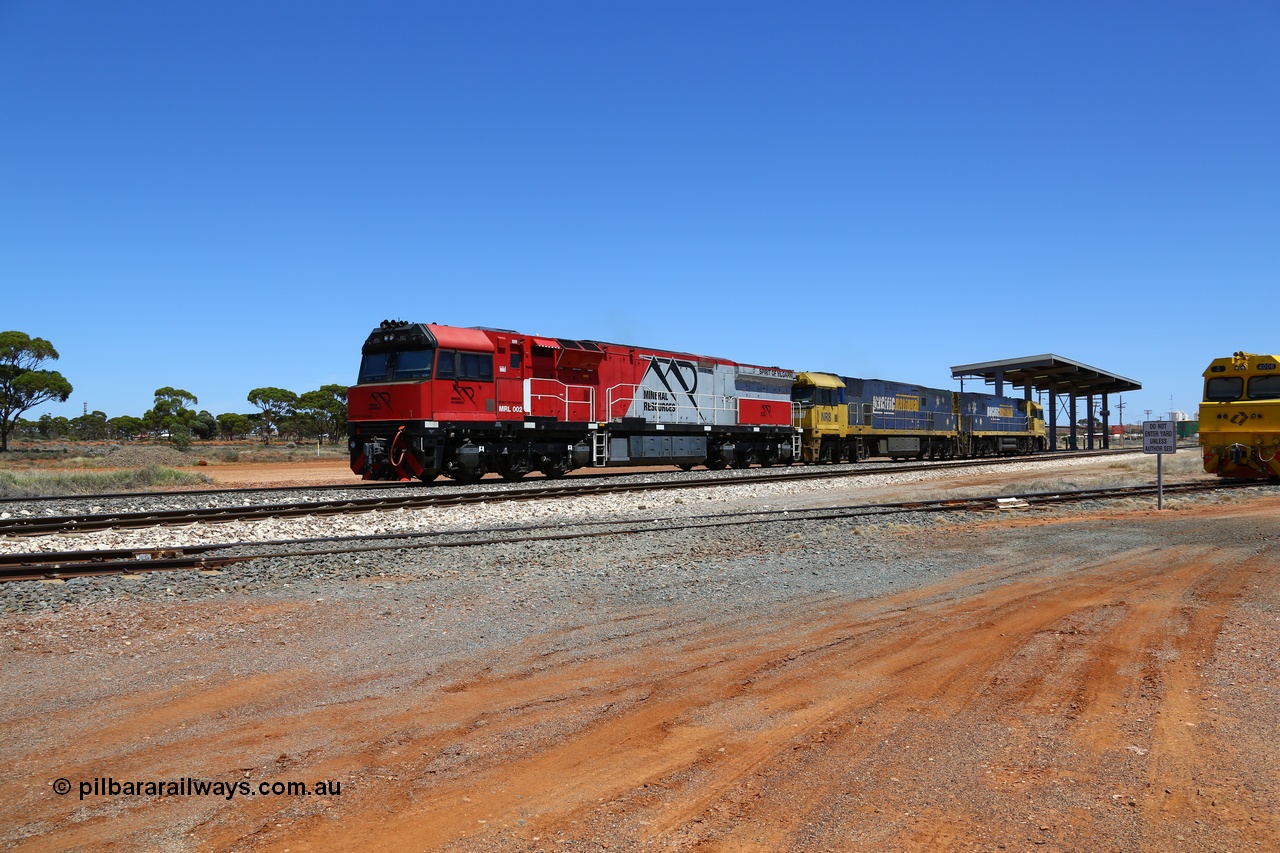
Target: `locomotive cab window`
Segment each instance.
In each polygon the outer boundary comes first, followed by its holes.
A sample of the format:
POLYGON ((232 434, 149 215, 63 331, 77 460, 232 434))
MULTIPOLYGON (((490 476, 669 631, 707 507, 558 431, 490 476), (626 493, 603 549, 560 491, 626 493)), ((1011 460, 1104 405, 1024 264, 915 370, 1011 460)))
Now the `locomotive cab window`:
POLYGON ((1269 375, 1267 376, 1256 376, 1251 378, 1248 383, 1248 399, 1255 400, 1267 400, 1280 399, 1280 375, 1269 375))
POLYGON ((377 353, 363 356, 361 362, 358 377, 357 384, 385 381, 388 377, 390 353, 377 353))
POLYGON ((844 403, 845 388, 819 388, 815 386, 805 386, 797 385, 792 388, 791 398, 793 402, 821 406, 832 406, 844 403))
POLYGON ((392 375, 394 379, 431 379, 435 350, 426 350, 405 351, 396 353, 392 375))
POLYGON ((459 369, 459 378, 472 381, 493 381, 493 356, 489 354, 475 353, 459 353, 460 358, 459 369))
POLYGON ((493 381, 493 358, 492 354, 459 352, 441 349, 437 365, 436 376, 440 379, 455 379, 461 381, 493 381))
POLYGON ((457 352, 450 350, 440 350, 436 372, 437 378, 442 379, 455 379, 457 376, 456 361, 457 352))
POLYGON ((796 384, 792 387, 791 398, 793 402, 806 403, 813 403, 815 393, 818 389, 813 386, 796 384))
POLYGON ((1240 399, 1244 389, 1244 380, 1240 377, 1212 377, 1206 382, 1205 391, 1205 402, 1228 402, 1240 399))

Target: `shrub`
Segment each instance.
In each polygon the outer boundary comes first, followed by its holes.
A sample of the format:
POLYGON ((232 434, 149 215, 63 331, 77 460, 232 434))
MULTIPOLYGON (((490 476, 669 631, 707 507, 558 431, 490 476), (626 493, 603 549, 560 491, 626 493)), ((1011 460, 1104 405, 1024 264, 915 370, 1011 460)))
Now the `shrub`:
POLYGON ((185 472, 153 465, 144 468, 113 471, 28 471, 22 472, 0 471, 0 497, 40 497, 138 491, 179 486, 212 484, 213 480, 205 474, 185 472))

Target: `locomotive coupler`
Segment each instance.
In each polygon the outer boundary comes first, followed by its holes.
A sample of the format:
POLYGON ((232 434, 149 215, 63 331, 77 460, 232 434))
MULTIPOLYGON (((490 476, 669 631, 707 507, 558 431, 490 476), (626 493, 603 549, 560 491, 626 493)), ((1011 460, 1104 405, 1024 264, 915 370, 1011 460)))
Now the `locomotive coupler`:
POLYGON ((374 438, 364 443, 364 452, 366 463, 372 466, 381 465, 387 463, 389 459, 386 449, 383 444, 383 439, 378 438, 374 438))

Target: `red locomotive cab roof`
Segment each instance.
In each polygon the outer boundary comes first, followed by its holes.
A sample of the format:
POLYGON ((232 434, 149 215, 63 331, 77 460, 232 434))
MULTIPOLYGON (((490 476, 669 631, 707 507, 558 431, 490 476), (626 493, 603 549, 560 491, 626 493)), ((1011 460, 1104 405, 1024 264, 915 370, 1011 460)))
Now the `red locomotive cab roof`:
POLYGON ((495 345, 487 332, 476 329, 428 324, 427 328, 436 339, 438 348, 443 349, 455 349, 476 352, 495 352, 495 345))

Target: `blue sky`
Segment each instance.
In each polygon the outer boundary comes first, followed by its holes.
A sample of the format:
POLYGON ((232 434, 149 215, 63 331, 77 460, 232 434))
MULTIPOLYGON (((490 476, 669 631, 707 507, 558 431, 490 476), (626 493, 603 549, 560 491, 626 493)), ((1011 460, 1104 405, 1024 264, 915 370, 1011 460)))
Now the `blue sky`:
POLYGON ((70 400, 26 415, 142 414, 161 385, 188 389, 212 413, 253 411, 245 396, 255 386, 309 389, 353 381, 363 337, 384 317, 490 327, 680 349, 745 361, 952 387, 950 365, 1052 352, 1142 381, 1145 390, 1125 396, 1127 422, 1174 407, 1195 412, 1204 366, 1232 350, 1280 351, 1274 301, 1280 279, 1280 6, 1273 2, 969 3, 540 2, 536 3, 118 2, 0 1, 0 326, 52 340, 75 391, 70 400))

